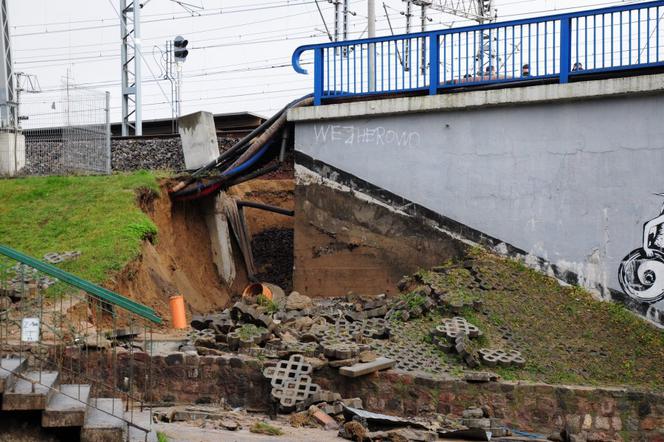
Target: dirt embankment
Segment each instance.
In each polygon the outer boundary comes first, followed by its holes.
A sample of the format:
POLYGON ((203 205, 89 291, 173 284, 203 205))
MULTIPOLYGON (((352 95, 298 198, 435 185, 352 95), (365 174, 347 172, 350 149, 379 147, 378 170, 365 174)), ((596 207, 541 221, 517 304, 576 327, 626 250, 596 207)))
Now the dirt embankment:
POLYGON ((141 256, 126 267, 116 279, 114 289, 118 292, 153 308, 166 320, 170 317, 168 301, 171 294, 183 294, 190 312, 208 312, 224 308, 230 300, 229 292, 221 283, 212 260, 209 235, 200 204, 172 202, 167 195, 166 187, 162 185, 162 193, 160 197, 139 196, 138 201, 142 208, 147 212, 158 227, 158 237, 155 245, 147 241, 143 245, 141 256))
MULTIPOLYGON (((137 197, 137 203, 157 225, 158 235, 154 244, 147 241, 143 244, 141 256, 127 266, 113 282, 111 289, 155 309, 165 321, 170 318, 168 300, 172 294, 184 295, 189 312, 203 313, 217 311, 226 307, 234 295, 221 281, 213 261, 208 228, 205 221, 204 204, 199 202, 171 202, 167 194, 168 183, 163 182, 161 196, 141 192, 137 197)), ((277 284, 288 290, 292 285, 292 242, 293 218, 247 207, 244 211, 247 227, 253 239, 258 238, 258 247, 254 246, 255 260, 259 270, 259 279, 277 284), (267 242, 271 247, 260 246, 267 242)), ((236 186, 229 191, 230 195, 241 200, 253 201, 289 209, 294 208, 293 193, 294 184, 292 179, 276 180, 255 180, 236 186)), ((234 287, 243 287, 245 281, 240 281, 234 287)), ((242 265, 242 260, 238 259, 235 264, 242 265)))

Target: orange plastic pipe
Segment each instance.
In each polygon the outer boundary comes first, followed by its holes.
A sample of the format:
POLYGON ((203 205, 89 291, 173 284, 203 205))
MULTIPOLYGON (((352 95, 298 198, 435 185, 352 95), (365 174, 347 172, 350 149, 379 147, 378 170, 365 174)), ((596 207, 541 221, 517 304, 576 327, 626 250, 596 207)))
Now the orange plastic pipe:
POLYGON ((182 329, 187 328, 187 323, 184 299, 182 295, 174 295, 169 298, 169 302, 171 313, 173 325, 174 329, 182 329))

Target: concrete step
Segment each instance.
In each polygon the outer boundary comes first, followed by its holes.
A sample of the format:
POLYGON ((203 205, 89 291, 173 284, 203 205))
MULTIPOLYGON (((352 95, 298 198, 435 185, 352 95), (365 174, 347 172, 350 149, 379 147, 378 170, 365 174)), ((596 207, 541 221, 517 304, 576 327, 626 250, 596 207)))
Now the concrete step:
POLYGON ((2 409, 7 411, 16 410, 44 410, 51 397, 56 392, 52 389, 59 385, 59 373, 54 371, 28 371, 22 373, 20 378, 17 377, 13 385, 7 385, 3 396, 2 405, 2 409))
POLYGON ((127 423, 123 420, 124 416, 124 404, 121 399, 103 398, 91 399, 90 404, 86 412, 85 421, 80 433, 80 442, 124 442, 127 436, 127 423))
MULTIPOLYGON (((131 411, 125 413, 125 419, 143 428, 148 429, 152 428, 152 417, 150 411, 146 409, 145 411, 135 410, 132 414, 131 411)), ((158 442, 156 431, 152 430, 147 434, 143 431, 130 425, 129 428, 129 442, 158 442)))
POLYGON ((59 387, 58 392, 53 395, 42 414, 42 427, 82 427, 84 424, 87 405, 90 398, 90 385, 66 384, 59 387))
POLYGON ((27 358, 2 358, 0 361, 0 365, 3 369, 0 369, 0 392, 5 391, 6 386, 12 386, 15 379, 14 373, 19 373, 23 371, 27 366, 27 358))

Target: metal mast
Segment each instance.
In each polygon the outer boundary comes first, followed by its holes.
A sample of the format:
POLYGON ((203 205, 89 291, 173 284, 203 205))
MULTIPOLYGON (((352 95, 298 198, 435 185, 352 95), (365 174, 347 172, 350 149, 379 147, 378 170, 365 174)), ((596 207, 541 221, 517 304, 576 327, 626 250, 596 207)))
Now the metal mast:
MULTIPOLYGON (((496 20, 496 12, 494 6, 494 0, 404 0, 407 4, 406 14, 405 12, 407 33, 409 33, 411 28, 411 20, 412 14, 410 8, 411 4, 421 7, 421 32, 425 32, 427 20, 426 14, 428 8, 442 12, 447 14, 464 18, 475 21, 480 24, 492 22, 496 20)), ((492 63, 490 58, 496 56, 490 52, 490 37, 488 32, 484 32, 478 37, 476 59, 483 73, 485 66, 496 66, 498 63, 492 63)))
POLYGON ((9 20, 7 8, 7 0, 0 0, 0 19, 2 27, 1 47, 3 59, 0 68, 0 129, 16 131, 18 128, 18 121, 16 113, 16 89, 10 38, 9 29, 9 20))
POLYGON ((141 5, 138 0, 120 0, 120 8, 121 12, 120 23, 122 44, 121 49, 121 71, 122 93, 122 136, 129 135, 130 127, 134 129, 134 135, 138 136, 142 135, 142 87, 141 64, 142 60, 141 47, 140 18, 141 5), (133 116, 134 123, 129 122, 133 116))

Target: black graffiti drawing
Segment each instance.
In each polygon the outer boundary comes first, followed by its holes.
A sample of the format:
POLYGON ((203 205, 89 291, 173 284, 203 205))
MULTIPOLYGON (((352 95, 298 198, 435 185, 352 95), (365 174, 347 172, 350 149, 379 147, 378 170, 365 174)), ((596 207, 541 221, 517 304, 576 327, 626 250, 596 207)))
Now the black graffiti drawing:
MULTIPOLYGON (((658 216, 644 224, 643 233, 643 242, 642 247, 634 250, 623 259, 619 268, 619 282, 624 292, 635 300, 648 303, 654 303, 664 298, 664 204, 658 216)), ((656 194, 663 197, 664 194, 656 194)))

